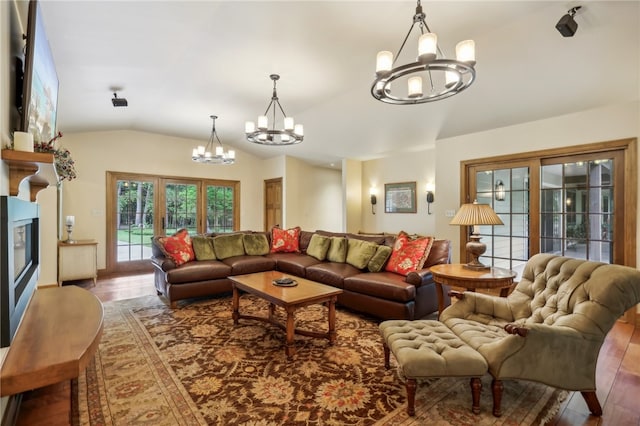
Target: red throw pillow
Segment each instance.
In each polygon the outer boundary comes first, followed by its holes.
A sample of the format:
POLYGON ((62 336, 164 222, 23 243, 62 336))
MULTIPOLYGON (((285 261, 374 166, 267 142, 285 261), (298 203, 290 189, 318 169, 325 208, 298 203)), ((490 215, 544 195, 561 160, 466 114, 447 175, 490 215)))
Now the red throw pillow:
POLYGON ((299 237, 301 228, 297 227, 285 230, 273 227, 272 230, 272 243, 270 252, 274 253, 277 252, 299 252, 299 237))
POLYGON ((422 269, 427 258, 434 240, 433 237, 423 237, 411 240, 406 232, 401 231, 396 239, 393 250, 385 269, 387 271, 397 273, 406 276, 411 272, 422 269))
POLYGON ((195 260, 195 254, 192 245, 191 239, 186 229, 181 229, 171 236, 158 238, 157 240, 165 256, 170 257, 174 262, 176 266, 179 266, 190 261, 195 260))

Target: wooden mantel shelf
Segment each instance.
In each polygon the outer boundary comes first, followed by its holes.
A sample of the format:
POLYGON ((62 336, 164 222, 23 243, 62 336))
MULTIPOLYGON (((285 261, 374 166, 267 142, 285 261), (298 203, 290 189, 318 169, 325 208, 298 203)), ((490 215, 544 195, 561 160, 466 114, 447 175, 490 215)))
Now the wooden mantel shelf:
POLYGON ((50 153, 33 152, 17 151, 4 148, 1 152, 1 159, 9 165, 9 191, 11 196, 17 196, 21 182, 28 178, 30 185, 30 201, 36 201, 36 196, 39 191, 46 188, 50 185, 58 183, 58 178, 54 164, 54 155, 50 153))

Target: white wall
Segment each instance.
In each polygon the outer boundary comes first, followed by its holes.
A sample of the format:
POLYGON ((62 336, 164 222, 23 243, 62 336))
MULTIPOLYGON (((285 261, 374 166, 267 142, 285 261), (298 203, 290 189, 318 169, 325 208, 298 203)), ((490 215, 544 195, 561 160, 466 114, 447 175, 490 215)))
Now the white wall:
MULTIPOLYGON (((402 230, 423 235, 431 235, 441 238, 441 231, 435 227, 435 214, 427 215, 426 191, 427 183, 435 183, 435 152, 432 148, 424 151, 401 154, 381 159, 367 161, 363 163, 362 172, 362 185, 361 190, 363 206, 362 211, 362 230, 369 232, 380 232, 397 233, 402 230), (416 181, 416 191, 417 213, 385 213, 384 202, 385 202, 384 185, 389 183, 408 182, 416 181), (377 204, 375 208, 375 216, 371 211, 369 191, 371 187, 375 187, 377 198, 377 204)), ((440 187, 436 182, 434 194, 435 201, 431 206, 431 213, 441 201, 441 195, 450 190, 449 179, 442 181, 440 187)))
POLYGON ((284 186, 284 194, 283 227, 299 226, 304 230, 310 230, 323 229, 333 231, 341 230, 341 223, 340 219, 343 208, 341 182, 341 171, 313 166, 292 157, 286 157, 286 170, 284 186))
MULTIPOLYGON (((447 225, 451 218, 445 217, 445 210, 457 210, 460 204, 460 162, 466 160, 568 146, 635 137, 640 134, 640 102, 636 101, 533 122, 476 133, 437 141, 435 158, 436 172, 436 204, 434 202, 437 233, 438 237, 451 239, 454 243, 454 261, 459 260, 459 227, 447 225)), ((640 256, 636 264, 640 265, 640 256)))
POLYGON ((364 204, 365 201, 362 196, 362 162, 354 160, 346 159, 342 161, 342 197, 345 209, 341 214, 342 218, 342 231, 355 233, 362 229, 362 225, 361 221, 364 204))

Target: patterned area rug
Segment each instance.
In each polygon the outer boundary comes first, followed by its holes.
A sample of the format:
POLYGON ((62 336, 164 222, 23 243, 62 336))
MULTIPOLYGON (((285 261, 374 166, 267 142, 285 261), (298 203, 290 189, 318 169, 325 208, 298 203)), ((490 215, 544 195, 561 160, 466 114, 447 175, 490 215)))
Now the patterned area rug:
MULTIPOLYGON (((171 310, 158 296, 105 303, 105 326, 101 344, 94 360, 76 382, 74 401, 74 423, 81 425, 245 425, 249 426, 304 425, 505 425, 540 424, 555 413, 567 393, 534 383, 506 381, 503 399, 503 416, 498 419, 491 415, 490 376, 483 377, 482 414, 471 414, 471 394, 468 380, 450 378, 429 380, 419 385, 416 397, 416 417, 406 416, 405 390, 394 369, 384 370, 381 340, 376 321, 344 310, 337 311, 337 344, 330 346, 327 340, 296 336, 297 354, 288 362, 284 352, 284 332, 280 328, 255 320, 241 320, 238 326, 233 326, 230 297, 181 304, 179 309, 171 310)), ((320 331, 326 330, 326 307, 311 306, 297 311, 296 327, 320 331)), ((241 299, 241 312, 262 315, 267 313, 267 303, 257 298, 245 294, 241 299)))

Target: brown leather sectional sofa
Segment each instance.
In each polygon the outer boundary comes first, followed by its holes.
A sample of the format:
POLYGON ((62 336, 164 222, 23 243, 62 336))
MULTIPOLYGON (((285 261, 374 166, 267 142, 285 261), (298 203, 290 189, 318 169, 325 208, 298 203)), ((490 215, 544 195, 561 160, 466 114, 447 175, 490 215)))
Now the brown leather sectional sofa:
MULTIPOLYGON (((173 308, 178 300, 215 295, 231 292, 232 288, 229 276, 276 270, 340 288, 344 291, 338 298, 339 305, 383 319, 419 319, 438 310, 438 304, 435 286, 429 267, 438 264, 451 262, 450 240, 435 240, 422 270, 409 273, 407 277, 391 272, 374 272, 358 269, 347 263, 320 261, 305 253, 314 232, 301 231, 299 243, 300 253, 272 253, 262 256, 247 255, 230 257, 222 260, 191 261, 177 267, 170 258, 165 257, 154 241, 152 263, 154 267, 154 279, 157 292, 167 297, 173 308)), ((393 247, 396 235, 369 235, 315 231, 323 235, 367 240, 393 247)), ((270 233, 264 233, 267 237, 270 243, 270 233)))

